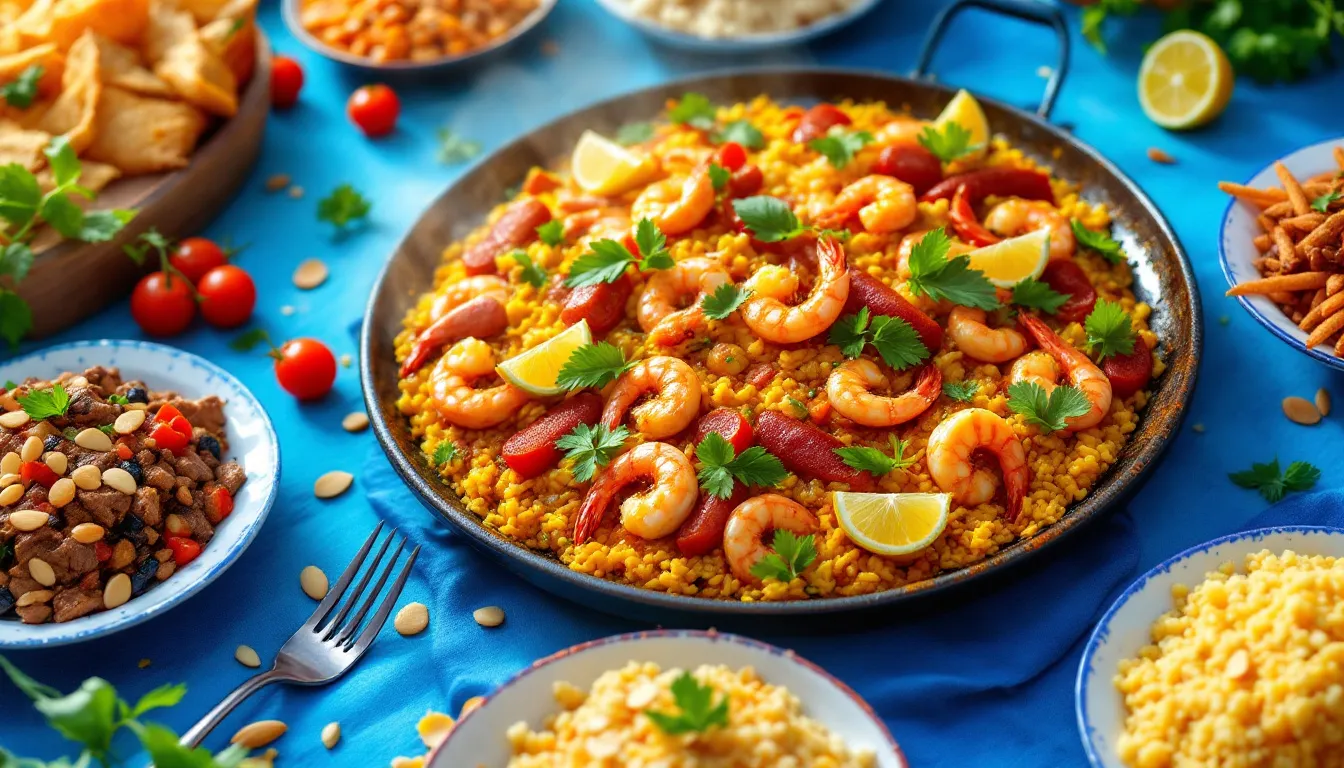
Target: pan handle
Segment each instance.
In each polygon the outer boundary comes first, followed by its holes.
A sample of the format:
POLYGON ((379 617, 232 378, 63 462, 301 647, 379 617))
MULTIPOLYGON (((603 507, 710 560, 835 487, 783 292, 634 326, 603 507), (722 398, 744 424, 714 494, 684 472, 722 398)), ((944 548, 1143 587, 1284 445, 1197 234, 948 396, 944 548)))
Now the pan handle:
POLYGON ((922 47, 913 75, 917 79, 927 78, 931 60, 949 24, 955 16, 968 7, 978 8, 1044 26, 1053 27, 1059 44, 1059 60, 1048 81, 1036 114, 1043 119, 1048 119, 1068 70, 1070 58, 1070 40, 1063 15, 1058 8, 1035 0, 958 0, 940 13, 934 21, 922 47))

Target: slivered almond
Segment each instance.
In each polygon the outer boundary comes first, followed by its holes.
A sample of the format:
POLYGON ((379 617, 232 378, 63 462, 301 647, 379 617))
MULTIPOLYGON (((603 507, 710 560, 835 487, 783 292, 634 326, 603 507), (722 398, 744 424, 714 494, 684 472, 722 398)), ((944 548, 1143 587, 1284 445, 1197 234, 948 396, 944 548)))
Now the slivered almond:
POLYGON ((1330 412, 1332 403, 1329 391, 1324 388, 1319 388, 1315 395, 1315 404, 1317 408, 1322 416, 1328 416, 1330 412))
POLYGON ((1322 414, 1312 402, 1300 397, 1292 396, 1283 399, 1282 406, 1283 411, 1289 420, 1302 425, 1314 425, 1320 422, 1322 414))
POLYGON ((369 418, 367 414, 363 412, 352 412, 343 418, 342 423, 342 428, 349 432, 358 432, 366 429, 369 425, 369 418))
POLYGON ((86 428, 78 433, 73 441, 81 447, 94 451, 106 452, 112 450, 113 446, 110 437, 98 429, 94 428, 86 428))
POLYGON ((336 497, 348 490, 353 481, 354 477, 351 473, 337 470, 328 472, 317 479, 314 485, 314 493, 318 498, 325 499, 336 497))
POLYGON ((16 599, 15 606, 20 608, 35 604, 45 603, 53 599, 55 593, 50 590, 41 589, 39 590, 34 590, 24 593, 16 599))
POLYGON ((481 626, 490 628, 498 626, 504 622, 505 616, 503 609, 497 606, 487 606, 476 610, 473 614, 474 620, 481 626))
POLYGON ((277 720, 264 720, 250 723, 237 731, 231 739, 230 743, 239 744, 248 749, 259 749, 270 744, 282 736, 287 730, 287 726, 284 722, 277 720))
POLYGON ((241 664, 246 667, 253 668, 259 668, 262 663, 258 654, 254 649, 247 645, 239 645, 235 651, 235 659, 241 664))
POLYGON ((23 426, 29 422, 31 417, 25 411, 19 410, 8 412, 0 416, 0 426, 10 429, 17 429, 23 426))
POLYGON ((53 567, 44 560, 35 557, 28 561, 28 570, 31 577, 40 584, 45 587, 53 586, 56 582, 55 573, 53 567))
POLYGON ((10 525, 16 530, 22 532, 29 532, 34 531, 46 525, 49 517, 47 513, 38 510, 26 509, 12 512, 8 519, 10 525))
POLYGON ((321 285, 327 280, 329 272, 325 263, 319 259, 314 258, 305 260, 299 264, 292 277, 294 285, 303 290, 311 290, 321 285))

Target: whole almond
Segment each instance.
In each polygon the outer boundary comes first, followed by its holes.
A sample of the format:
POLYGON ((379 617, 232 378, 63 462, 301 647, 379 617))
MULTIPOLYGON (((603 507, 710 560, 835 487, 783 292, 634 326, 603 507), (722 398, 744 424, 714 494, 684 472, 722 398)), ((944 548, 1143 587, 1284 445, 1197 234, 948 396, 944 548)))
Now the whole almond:
POLYGON ((1315 404, 1322 416, 1328 416, 1330 412, 1332 403, 1329 391, 1324 388, 1320 388, 1316 393, 1315 398, 1315 404))
POLYGON ((265 720, 254 722, 244 726, 231 738, 230 743, 239 744, 248 749, 260 749, 275 741, 287 731, 287 726, 284 722, 277 720, 265 720))
POLYGON ((332 471, 324 474, 315 481, 314 492, 317 497, 323 499, 332 498, 343 493, 350 487, 354 478, 352 474, 342 471, 332 471))
POLYGON ((235 659, 241 664, 246 667, 253 668, 259 668, 262 663, 258 654, 254 649, 247 645, 239 645, 235 651, 235 659))
POLYGON ((1315 425, 1321 421, 1322 414, 1313 403, 1303 398, 1295 396, 1283 398, 1282 409, 1287 418, 1298 424, 1305 425, 1315 425))

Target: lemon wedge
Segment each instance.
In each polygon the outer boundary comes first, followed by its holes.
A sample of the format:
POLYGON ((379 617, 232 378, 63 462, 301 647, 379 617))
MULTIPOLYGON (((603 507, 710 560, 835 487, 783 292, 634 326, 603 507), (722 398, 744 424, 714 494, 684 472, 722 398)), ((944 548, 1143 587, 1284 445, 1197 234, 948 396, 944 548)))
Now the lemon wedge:
POLYGON ((1165 128, 1177 130, 1194 128, 1210 122, 1224 111, 1230 100, 1235 80, 1229 60, 1217 43, 1205 35, 1195 31, 1181 30, 1166 35, 1151 46, 1143 58, 1138 81, 1138 96, 1143 111, 1153 122, 1165 128))
POLYGON ((975 158, 984 156, 988 150, 989 128, 987 119, 981 107, 971 94, 964 89, 958 91, 935 120, 934 127, 941 132, 948 123, 956 123, 971 133, 970 145, 977 148, 964 157, 975 158))
POLYGON ((496 367, 497 373, 507 382, 530 394, 541 397, 557 395, 566 390, 556 385, 559 372, 575 350, 594 343, 586 320, 582 320, 543 343, 503 362, 496 367))
POLYGON ((606 195, 618 194, 630 190, 652 174, 655 166, 650 158, 635 153, 589 129, 583 133, 571 157, 573 178, 579 186, 590 193, 606 195))
POLYGON ((834 505, 839 523, 848 536, 859 546, 873 553, 889 556, 910 555, 926 548, 943 532, 948 522, 951 494, 917 493, 868 493, 834 492, 834 505))
POLYGON ((1039 278, 1049 261, 1049 229, 1041 229, 971 251, 968 255, 971 268, 983 272, 994 286, 1009 289, 1026 278, 1039 278))

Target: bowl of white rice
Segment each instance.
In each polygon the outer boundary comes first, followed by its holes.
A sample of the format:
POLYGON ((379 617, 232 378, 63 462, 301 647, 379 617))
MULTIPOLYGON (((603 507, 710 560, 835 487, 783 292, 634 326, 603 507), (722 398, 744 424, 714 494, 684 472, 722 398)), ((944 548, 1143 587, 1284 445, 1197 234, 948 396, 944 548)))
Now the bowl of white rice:
POLYGON ((878 0, 596 0, 609 12, 634 26, 656 41, 678 48, 703 52, 740 53, 799 44, 835 30, 859 17, 877 5, 878 0))

